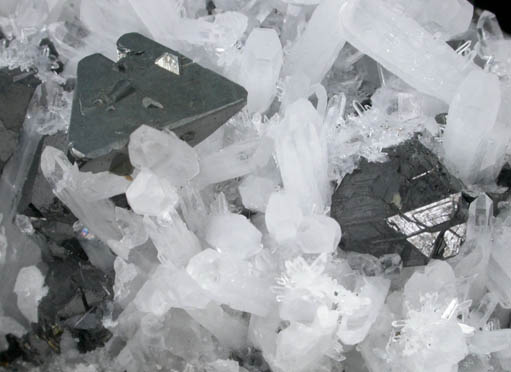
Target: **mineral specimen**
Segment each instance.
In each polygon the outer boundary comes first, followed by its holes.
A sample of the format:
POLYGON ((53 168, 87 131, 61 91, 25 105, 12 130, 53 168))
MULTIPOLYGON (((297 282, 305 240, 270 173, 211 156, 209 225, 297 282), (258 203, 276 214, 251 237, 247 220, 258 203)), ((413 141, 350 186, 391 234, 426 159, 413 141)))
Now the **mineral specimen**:
POLYGON ((6 161, 0 180, 0 370, 72 371, 301 372, 498 372, 511 371, 511 262, 508 251, 511 217, 508 146, 511 87, 511 46, 492 14, 475 9, 465 0, 260 0, 256 1, 108 0, 6 0, 0 10, 0 73, 13 77, 4 82, 7 104, 0 103, 0 153, 6 161), (17 115, 18 143, 12 132, 13 95, 34 77, 40 80, 26 112, 17 115), (78 77, 72 111, 71 100, 76 72, 78 77))

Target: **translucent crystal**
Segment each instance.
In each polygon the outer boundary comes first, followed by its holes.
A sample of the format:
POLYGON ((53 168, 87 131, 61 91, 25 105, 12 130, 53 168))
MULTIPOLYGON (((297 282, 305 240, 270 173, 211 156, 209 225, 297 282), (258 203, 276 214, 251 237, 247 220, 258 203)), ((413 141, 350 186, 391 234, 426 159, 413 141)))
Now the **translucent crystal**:
POLYGON ((130 185, 126 192, 126 196, 129 204, 135 213, 142 215, 153 216, 165 216, 172 212, 177 203, 179 198, 176 189, 164 179, 160 179, 153 172, 146 170, 142 170, 136 177, 134 181, 130 185))
POLYGON ((321 215, 313 215, 311 216, 305 216, 302 220, 298 228, 297 235, 298 244, 302 252, 311 254, 328 253, 335 251, 341 239, 341 229, 337 221, 327 216, 321 215))
POLYGON ((327 1, 322 1, 314 11, 307 25, 305 30, 296 40, 285 59, 284 72, 289 75, 298 75, 302 74, 306 76, 310 85, 320 83, 333 64, 339 53, 345 43, 342 27, 339 21, 339 12, 344 1, 329 0, 327 1))
POLYGON ((328 176, 328 151, 325 132, 323 130, 323 123, 321 117, 308 100, 300 99, 287 107, 284 119, 280 123, 278 130, 274 135, 276 159, 279 167, 285 191, 294 197, 304 214, 317 213, 323 213, 329 203, 330 187, 328 176))
POLYGON ((159 265, 149 280, 144 284, 135 297, 134 302, 138 309, 145 312, 151 313, 157 316, 161 316, 168 312, 171 308, 205 308, 210 299, 204 291, 190 276, 184 269, 177 269, 164 265, 159 265))
POLYGON ((147 216, 144 217, 144 226, 151 239, 158 251, 158 258, 160 262, 178 266, 183 266, 187 264, 190 259, 201 250, 200 242, 195 235, 190 231, 177 213, 173 213, 168 219, 159 219, 147 216))
POLYGON ((341 22, 345 31, 346 40, 360 51, 374 59, 384 67, 418 90, 425 93, 441 99, 448 104, 451 100, 466 74, 463 70, 466 64, 465 59, 459 55, 441 40, 437 39, 415 21, 394 9, 387 7, 385 3, 378 0, 349 0, 341 10, 341 22))
MULTIPOLYGON (((480 181, 482 176, 484 181, 491 181, 495 179, 500 169, 494 164, 502 162, 501 158, 503 154, 502 150, 494 152, 502 147, 498 138, 492 138, 492 131, 496 122, 501 102, 501 91, 497 76, 482 71, 473 70, 458 88, 449 109, 449 113, 443 139, 443 146, 447 162, 451 164, 463 180, 469 183, 480 181)), ((507 137, 502 139, 507 145, 507 137)))
POLYGON ((187 313, 195 320, 208 330, 219 340, 222 345, 233 348, 240 348, 247 343, 247 339, 248 327, 240 315, 238 316, 226 311, 219 305, 211 301, 204 309, 186 309, 187 313))
POLYGON ((14 291, 17 296, 17 306, 21 312, 30 323, 38 323, 38 305, 42 298, 45 297, 48 292, 48 287, 44 286, 44 277, 39 269, 35 266, 29 266, 21 269, 18 274, 14 287, 14 291))
POLYGON ((173 132, 167 131, 161 131, 145 125, 142 125, 130 135, 130 141, 128 146, 130 159, 131 162, 136 168, 149 170, 154 173, 157 177, 167 180, 172 186, 179 186, 184 184, 199 173, 198 157, 194 149, 185 142, 179 139, 173 132))
POLYGON ((282 46, 275 30, 271 29, 255 28, 250 34, 244 46, 240 72, 240 80, 242 84, 248 92, 247 107, 250 112, 264 112, 270 105, 276 93, 276 82, 279 76, 283 60, 282 46))
POLYGON ((250 222, 247 218, 241 215, 229 213, 211 216, 205 231, 205 239, 209 244, 220 252, 230 256, 242 259, 248 258, 258 253, 262 248, 261 241, 262 235, 250 222))
POLYGON ((270 195, 275 191, 276 187, 275 183, 270 179, 253 175, 249 175, 243 179, 239 186, 239 191, 242 198, 243 205, 248 209, 265 213, 266 208, 270 195))
POLYGON ((137 227, 137 222, 130 223, 129 220, 137 218, 135 214, 128 212, 124 214, 122 227, 117 222, 115 205, 109 200, 96 200, 94 201, 85 199, 81 186, 82 183, 87 184, 87 175, 79 172, 76 164, 72 165, 62 152, 48 145, 44 150, 41 159, 41 167, 43 174, 52 185, 54 194, 59 197, 73 213, 90 231, 114 250, 116 254, 127 257, 130 249, 138 243, 146 238, 145 234, 141 234, 138 239, 123 240, 125 235, 130 235, 137 234, 138 230, 130 231, 126 232, 126 226, 137 227), (125 244, 120 245, 116 243, 121 241, 125 244))
POLYGON ((400 0, 396 2, 388 1, 389 6, 396 6, 408 16, 415 19, 417 22, 432 34, 437 35, 444 40, 448 40, 457 35, 466 31, 471 23, 473 12, 473 6, 469 1, 463 0, 447 0, 449 1, 440 0, 425 2, 419 0, 405 1, 400 0))
POLYGON ((211 249, 206 249, 193 257, 188 264, 187 270, 191 277, 218 302, 226 304, 235 309, 263 316, 269 312, 272 304, 272 295, 269 288, 270 284, 268 280, 260 277, 252 270, 247 262, 235 259, 227 255, 222 254, 211 249))
POLYGON ((278 242, 283 242, 287 240, 292 239, 296 236, 299 227, 302 221, 302 217, 303 215, 295 200, 285 192, 275 192, 270 196, 266 211, 265 219, 267 228, 272 237, 278 242))
POLYGON ((263 167, 267 164, 271 157, 273 146, 271 140, 267 138, 255 139, 245 141, 227 146, 217 152, 201 156, 200 161, 200 166, 201 172, 194 180, 198 188, 201 189, 208 185, 221 182, 246 175, 263 167))

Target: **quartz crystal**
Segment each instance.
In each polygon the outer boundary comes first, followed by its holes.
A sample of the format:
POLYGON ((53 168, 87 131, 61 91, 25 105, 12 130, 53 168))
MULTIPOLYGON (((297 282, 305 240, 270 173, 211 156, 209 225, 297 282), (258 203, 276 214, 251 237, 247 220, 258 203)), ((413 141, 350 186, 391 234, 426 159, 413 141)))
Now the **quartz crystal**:
POLYGON ((446 161, 451 163, 465 182, 472 183, 479 181, 491 182, 496 178, 503 164, 505 151, 508 141, 508 135, 504 134, 499 138, 493 137, 501 104, 501 91, 498 76, 477 70, 470 73, 460 85, 450 106, 446 127, 443 139, 446 161))
POLYGON ((457 89, 467 75, 464 70, 468 65, 467 61, 441 40, 437 39, 414 20, 392 8, 386 7, 384 2, 377 0, 349 0, 341 10, 341 15, 340 19, 344 29, 344 34, 347 41, 363 53, 368 55, 410 85, 420 91, 438 98, 449 104, 454 97, 457 89))
POLYGON ((39 269, 35 266, 29 266, 21 269, 18 274, 14 288, 14 291, 17 296, 17 303, 18 307, 27 320, 32 323, 37 323, 38 319, 38 305, 42 298, 47 295, 48 289, 44 284, 44 277, 39 269))
POLYGON ((299 36, 286 57, 284 67, 284 72, 289 75, 296 76, 302 74, 306 76, 310 85, 320 83, 333 64, 337 56, 345 43, 342 26, 339 20, 339 13, 344 1, 332 0, 321 1, 311 17, 304 32, 299 36), (317 41, 321 38, 321 42, 317 41))
POLYGON ((283 61, 283 55, 281 43, 276 32, 271 29, 256 28, 250 34, 244 46, 240 72, 240 80, 248 93, 247 102, 247 107, 250 112, 264 112, 270 105, 276 93, 276 82, 278 78, 283 61))

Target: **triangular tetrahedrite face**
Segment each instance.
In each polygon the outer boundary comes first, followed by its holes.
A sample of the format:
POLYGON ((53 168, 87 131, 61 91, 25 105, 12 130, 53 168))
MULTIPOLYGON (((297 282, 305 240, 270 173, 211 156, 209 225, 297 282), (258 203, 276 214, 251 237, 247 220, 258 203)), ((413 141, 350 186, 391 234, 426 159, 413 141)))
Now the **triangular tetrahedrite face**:
POLYGON ((118 41, 119 61, 114 62, 99 54, 95 54, 82 59, 78 66, 76 87, 74 96, 69 135, 70 146, 74 154, 86 158, 95 158, 126 146, 131 133, 141 125, 145 124, 160 129, 168 128, 193 146, 206 138, 246 104, 247 93, 244 88, 214 72, 199 65, 188 58, 137 33, 130 33, 122 36, 118 41))

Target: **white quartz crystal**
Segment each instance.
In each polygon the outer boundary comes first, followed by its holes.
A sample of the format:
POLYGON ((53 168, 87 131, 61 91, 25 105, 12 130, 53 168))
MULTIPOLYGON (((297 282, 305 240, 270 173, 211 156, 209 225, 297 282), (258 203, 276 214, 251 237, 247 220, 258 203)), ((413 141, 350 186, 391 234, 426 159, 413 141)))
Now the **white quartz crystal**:
POLYGON ((38 307, 40 300, 48 294, 48 288, 44 284, 45 279, 40 270, 35 266, 29 266, 21 269, 18 274, 14 287, 14 291, 17 296, 17 306, 21 312, 30 323, 38 323, 38 307))
POLYGON ((128 146, 130 159, 131 163, 137 168, 150 170, 158 177, 166 180, 174 186, 178 186, 182 185, 199 173, 199 169, 198 158, 193 148, 183 141, 178 138, 173 132, 167 131, 161 131, 145 125, 142 125, 130 135, 130 141, 128 146))
POLYGON ((321 215, 312 215, 303 218, 298 228, 297 235, 297 240, 302 252, 311 254, 328 253, 333 252, 337 247, 341 238, 341 229, 337 221, 327 216, 321 215))
POLYGON ((178 195, 176 189, 164 179, 158 178, 155 174, 148 170, 142 170, 136 177, 134 181, 130 185, 126 192, 126 196, 129 204, 135 213, 142 215, 153 216, 165 216, 172 212, 178 201, 178 195))
POLYGON ((284 72, 289 75, 305 75, 308 80, 309 85, 320 83, 323 78, 331 67, 345 43, 342 26, 339 17, 340 8, 344 4, 345 0, 322 0, 314 11, 307 25, 305 30, 296 40, 285 59, 284 72))
POLYGON ((261 177, 253 175, 249 175, 239 184, 239 191, 242 198, 243 205, 248 209, 261 212, 265 212, 270 196, 275 191, 276 186, 273 180, 265 177, 261 177))
POLYGON ((248 92, 247 103, 248 110, 251 112, 264 112, 270 105, 276 93, 276 82, 279 76, 283 61, 283 55, 281 43, 275 30, 271 29, 256 28, 250 34, 244 46, 240 72, 240 80, 242 84, 248 92))
POLYGON ((418 90, 441 99, 446 103, 450 103, 456 93, 458 87, 466 76, 465 69, 467 62, 442 40, 437 39, 413 19, 395 9, 387 7, 385 3, 379 0, 348 0, 345 6, 341 9, 340 21, 344 28, 346 40, 363 53, 367 54, 387 69, 418 90))
MULTIPOLYGON (((52 185, 54 194, 58 196, 81 222, 94 234, 113 249, 115 253, 126 258, 132 248, 143 243, 148 236, 139 230, 136 215, 128 211, 120 216, 112 202, 108 199, 96 200, 90 200, 86 198, 87 193, 82 192, 82 184, 88 184, 88 175, 80 172, 76 164, 72 165, 62 152, 48 145, 43 152, 41 160, 41 167, 43 174, 52 185), (126 235, 132 238, 135 234, 135 238, 125 239, 126 235)), ((103 196, 108 195, 103 192, 103 196)))
POLYGON ((501 93, 500 84, 497 76, 480 70, 474 70, 463 81, 457 90, 449 109, 446 128, 443 139, 446 161, 452 165, 454 169, 464 181, 471 183, 478 181, 489 181, 494 179, 501 169, 494 166, 496 162, 501 165, 504 152, 498 150, 503 146, 498 142, 505 141, 503 145, 507 145, 507 137, 494 138, 492 134, 495 127, 501 103, 501 93))
POLYGON ((274 135, 276 157, 285 191, 295 199, 304 214, 317 213, 323 213, 329 203, 330 189, 327 164, 328 154, 326 135, 321 117, 308 100, 300 99, 287 107, 285 115, 274 135))
POLYGON ((262 235, 250 222, 247 218, 241 215, 232 213, 226 213, 211 216, 205 231, 205 239, 209 244, 220 252, 230 256, 243 259, 248 258, 258 253, 262 249, 261 241, 262 235))
POLYGON ((473 6, 468 0, 435 0, 431 1, 411 0, 404 1, 400 0, 394 1, 386 0, 389 7, 396 7, 410 17, 415 19, 418 23, 430 32, 430 33, 440 37, 444 40, 448 40, 455 36, 464 32, 467 30, 472 20, 473 10, 473 6))
POLYGON ((220 253, 211 249, 206 249, 192 258, 188 264, 187 271, 194 280, 217 301, 228 305, 234 309, 244 311, 263 316, 269 312, 272 304, 272 295, 269 288, 270 282, 267 278, 259 277, 250 266, 247 262, 236 259, 228 255, 220 253))
POLYGON ((303 214, 296 202, 291 196, 284 192, 275 192, 270 196, 265 215, 266 226, 271 236, 278 242, 283 242, 287 240, 292 239, 297 235, 302 220, 303 214))

